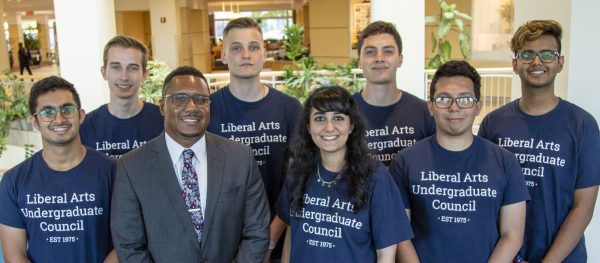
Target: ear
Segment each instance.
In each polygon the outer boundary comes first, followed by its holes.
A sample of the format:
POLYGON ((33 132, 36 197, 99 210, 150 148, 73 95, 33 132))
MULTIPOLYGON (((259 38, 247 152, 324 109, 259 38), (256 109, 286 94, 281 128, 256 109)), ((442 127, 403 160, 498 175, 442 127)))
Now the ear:
POLYGON ((144 71, 143 75, 142 80, 141 82, 143 83, 147 78, 149 76, 149 72, 147 68, 144 70, 144 71))
POLYGON ((399 63, 398 68, 400 68, 402 66, 403 62, 403 55, 402 54, 398 55, 400 56, 399 59, 399 63))
POLYGON ((29 120, 32 125, 35 129, 39 131, 40 130, 39 128, 39 124, 36 117, 33 115, 29 117, 29 120))
POLYGON ((223 64, 227 65, 228 63, 228 55, 226 49, 227 51, 227 46, 225 45, 223 45, 223 47, 221 51, 221 59, 223 64))
POLYGON ((513 59, 512 62, 513 72, 516 74, 518 74, 517 69, 517 59, 513 59))
POLYGON ((479 116, 480 113, 482 108, 482 102, 478 100, 475 105, 475 116, 479 116))
POLYGON ((165 116, 165 99, 161 99, 159 103, 160 103, 159 108, 160 108, 160 112, 163 117, 165 116))
POLYGON ((104 80, 107 80, 106 73, 106 68, 105 66, 101 66, 100 71, 101 69, 101 75, 102 75, 104 80))
POLYGON ((433 116, 434 105, 433 105, 432 101, 428 100, 427 102, 427 106, 431 117, 432 116, 433 116))
POLYGON ((559 68, 558 72, 561 72, 563 68, 564 64, 564 56, 561 55, 558 59, 558 64, 559 68))
POLYGON ((80 118, 79 124, 81 125, 83 122, 85 118, 86 114, 85 115, 85 111, 82 107, 80 110, 79 108, 79 117, 80 115, 79 120, 80 118))

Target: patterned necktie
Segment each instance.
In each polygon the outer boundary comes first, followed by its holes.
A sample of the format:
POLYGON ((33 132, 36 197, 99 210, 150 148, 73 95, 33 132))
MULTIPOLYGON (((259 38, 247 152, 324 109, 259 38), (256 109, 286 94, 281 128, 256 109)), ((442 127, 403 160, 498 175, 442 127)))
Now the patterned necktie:
POLYGON ((201 207, 201 201, 199 189, 199 184, 197 176, 194 168, 192 162, 194 156, 194 152, 189 149, 183 150, 183 169, 182 174, 183 192, 183 196, 188 207, 188 211, 191 217, 193 225, 197 235, 198 241, 201 241, 203 230, 203 224, 204 220, 201 207))

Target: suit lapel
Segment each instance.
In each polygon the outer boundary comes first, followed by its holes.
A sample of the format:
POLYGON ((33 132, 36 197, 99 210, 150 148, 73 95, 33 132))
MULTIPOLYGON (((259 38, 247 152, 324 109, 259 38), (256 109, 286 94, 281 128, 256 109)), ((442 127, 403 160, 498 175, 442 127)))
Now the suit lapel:
POLYGON ((149 164, 151 167, 150 171, 156 171, 151 173, 159 177, 159 180, 162 184, 163 196, 166 196, 170 203, 172 208, 175 209, 176 213, 184 227, 185 231, 194 242, 198 250, 200 249, 200 245, 197 239, 196 233, 192 223, 191 218, 182 196, 182 191, 176 176, 166 144, 164 131, 153 148, 156 153, 149 164))
POLYGON ((202 244, 206 244, 209 233, 213 224, 216 204, 219 199, 219 196, 221 192, 222 183, 224 175, 225 162, 223 158, 225 154, 219 146, 218 142, 213 135, 206 132, 207 164, 208 169, 207 170, 207 190, 206 205, 204 217, 204 232, 202 238, 202 244))

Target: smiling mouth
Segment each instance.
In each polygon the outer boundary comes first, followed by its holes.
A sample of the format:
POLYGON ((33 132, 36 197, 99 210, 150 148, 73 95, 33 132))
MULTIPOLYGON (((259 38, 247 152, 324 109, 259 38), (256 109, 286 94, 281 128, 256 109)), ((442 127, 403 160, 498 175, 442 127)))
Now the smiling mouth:
POLYGON ((128 89, 133 87, 133 85, 127 84, 114 84, 120 89, 128 89))
POLYGON ((325 141, 333 141, 337 139, 338 137, 338 135, 330 135, 326 136, 321 136, 321 138, 325 141))
POLYGON ((70 128, 70 126, 57 126, 55 127, 50 127, 49 130, 53 132, 58 134, 62 134, 69 130, 70 128))

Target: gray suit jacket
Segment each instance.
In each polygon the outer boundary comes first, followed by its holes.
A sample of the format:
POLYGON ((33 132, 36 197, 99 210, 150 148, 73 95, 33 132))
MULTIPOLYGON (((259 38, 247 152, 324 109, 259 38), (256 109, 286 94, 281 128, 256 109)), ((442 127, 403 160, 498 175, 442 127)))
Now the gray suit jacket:
POLYGON ((201 246, 198 241, 167 149, 164 133, 141 147, 125 155, 118 160, 111 205, 111 229, 115 249, 121 262, 262 262, 269 246, 269 210, 266 195, 259 171, 250 148, 248 146, 205 132, 206 139, 208 170, 204 229, 201 246))

